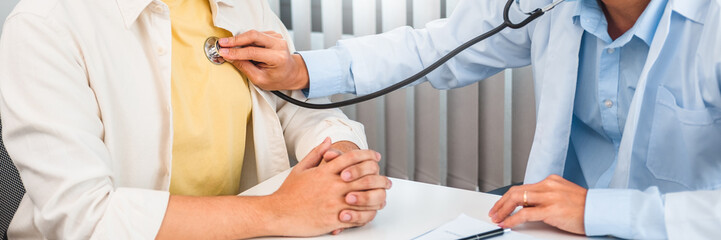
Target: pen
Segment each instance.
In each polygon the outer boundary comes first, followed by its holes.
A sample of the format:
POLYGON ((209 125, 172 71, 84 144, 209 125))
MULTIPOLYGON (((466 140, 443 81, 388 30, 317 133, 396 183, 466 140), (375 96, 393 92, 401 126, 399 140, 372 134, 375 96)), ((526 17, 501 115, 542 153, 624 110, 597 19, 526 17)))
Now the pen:
POLYGON ((507 229, 499 228, 497 229, 485 232, 470 236, 459 239, 460 240, 474 240, 487 239, 493 237, 499 236, 505 233, 510 231, 510 229, 507 229))

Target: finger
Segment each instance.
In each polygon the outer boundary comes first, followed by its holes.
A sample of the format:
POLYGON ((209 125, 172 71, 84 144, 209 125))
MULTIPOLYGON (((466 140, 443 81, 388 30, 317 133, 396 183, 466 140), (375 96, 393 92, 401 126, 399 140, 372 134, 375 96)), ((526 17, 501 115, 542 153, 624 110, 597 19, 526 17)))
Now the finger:
POLYGON ((351 166, 364 161, 379 161, 380 154, 374 151, 370 150, 356 150, 354 151, 348 152, 342 155, 333 161, 329 165, 329 169, 332 173, 339 174, 343 170, 351 166))
POLYGON ((345 199, 346 203, 353 206, 357 206, 364 207, 368 210, 380 210, 384 205, 386 198, 386 189, 376 189, 374 190, 365 191, 359 192, 351 192, 346 195, 345 199))
POLYGON ((320 145, 311 150, 311 152, 297 164, 296 169, 303 170, 309 169, 314 167, 318 165, 321 160, 322 155, 330 148, 331 142, 331 138, 326 138, 320 145))
POLYGON ((235 48, 221 48, 219 52, 222 57, 227 61, 235 62, 236 61, 254 61, 262 63, 271 64, 277 61, 278 57, 277 50, 266 48, 250 46, 249 47, 235 48))
POLYGON ((510 189, 507 193, 502 196, 500 200, 496 202, 489 213, 489 215, 493 221, 497 223, 501 221, 516 209, 516 207, 523 205, 523 196, 524 192, 529 191, 528 195, 531 195, 530 188, 526 185, 522 186, 515 186, 510 189))
POLYGON ((283 38, 282 34, 278 33, 274 31, 264 31, 263 33, 272 37, 279 38, 279 39, 283 39, 283 38))
POLYGON ((269 35, 259 32, 255 30, 251 30, 246 32, 239 34, 233 37, 225 38, 221 38, 218 43, 219 43, 221 47, 226 48, 238 47, 249 46, 270 47, 275 45, 278 39, 269 35))
POLYGON ((505 228, 512 228, 521 224, 528 222, 543 221, 548 213, 547 212, 546 208, 530 207, 528 208, 524 208, 519 211, 513 215, 509 217, 499 224, 500 227, 505 228))
POLYGON ((341 233, 343 230, 341 227, 340 229, 338 229, 334 230, 331 234, 333 235, 337 235, 341 233))
POLYGON ((325 162, 329 162, 338 157, 342 155, 342 152, 336 149, 331 148, 323 155, 323 159, 325 162))
POLYGON ((343 223, 345 223, 347 227, 363 226, 374 219, 378 211, 362 211, 346 210, 342 210, 339 216, 339 220, 343 223))
POLYGON ((374 161, 363 161, 363 162, 351 166, 342 171, 340 175, 343 180, 347 182, 353 181, 365 176, 370 175, 378 175, 380 170, 379 164, 374 161))
POLYGON ((249 61, 234 61, 233 63, 241 72, 247 76, 249 80, 253 81, 257 81, 261 79, 263 79, 263 75, 265 74, 260 68, 251 62, 249 61))
POLYGON ((540 191, 537 185, 538 184, 529 184, 525 185, 517 186, 512 186, 495 204, 491 209, 489 212, 489 217, 492 217, 493 215, 497 213, 497 212, 501 206, 506 201, 511 200, 508 198, 510 198, 519 194, 521 194, 521 202, 522 200, 522 195, 524 191, 529 191, 531 190, 536 191, 540 191))
POLYGON ((391 185, 391 181, 387 177, 378 175, 368 175, 350 183, 351 191, 362 191, 378 189, 389 189, 391 185))

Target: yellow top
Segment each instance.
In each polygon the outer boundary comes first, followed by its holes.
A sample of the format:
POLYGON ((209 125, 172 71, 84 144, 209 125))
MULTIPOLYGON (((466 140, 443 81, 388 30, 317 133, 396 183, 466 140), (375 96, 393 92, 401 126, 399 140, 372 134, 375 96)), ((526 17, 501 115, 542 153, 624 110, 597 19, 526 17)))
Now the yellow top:
POLYGON ((210 36, 223 37, 233 36, 230 32, 214 26, 209 0, 162 0, 169 6, 172 31, 172 65, 171 88, 174 129, 170 194, 200 196, 227 195, 238 194, 245 147, 246 134, 251 113, 251 99, 247 80, 232 64, 214 65, 206 57, 203 49, 205 40, 210 36))

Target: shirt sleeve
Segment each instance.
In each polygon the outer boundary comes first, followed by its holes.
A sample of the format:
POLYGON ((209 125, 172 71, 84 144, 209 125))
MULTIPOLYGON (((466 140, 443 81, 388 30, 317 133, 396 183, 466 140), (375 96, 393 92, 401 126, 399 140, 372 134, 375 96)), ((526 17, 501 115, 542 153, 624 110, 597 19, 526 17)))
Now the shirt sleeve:
POLYGON ((33 223, 46 239, 153 239, 157 234, 165 214, 169 198, 168 192, 134 188, 119 188, 113 177, 114 166, 109 151, 103 141, 104 129, 95 95, 89 84, 82 57, 72 34, 62 25, 45 16, 39 16, 32 13, 16 13, 6 20, 0 44, 0 111, 2 116, 3 138, 9 153, 18 169, 33 207, 33 223))
MULTIPOLYGON (((321 110, 302 108, 284 101, 276 101, 277 113, 282 126, 288 152, 299 161, 303 159, 311 150, 322 142, 326 137, 330 137, 333 142, 344 141, 354 142, 360 149, 368 149, 368 146, 363 125, 358 122, 350 120, 345 114, 338 109, 325 109, 321 110)), ((292 97, 306 102, 318 104, 324 104, 330 102, 328 98, 322 98, 306 99, 300 91, 284 92, 292 97)))
POLYGON ((326 50, 310 51, 303 51, 299 53, 303 58, 306 63, 314 63, 312 64, 307 64, 310 80, 309 88, 302 91, 309 98, 327 97, 334 94, 351 93, 355 95, 356 91, 351 71, 349 71, 351 63, 350 53, 344 48, 338 47, 334 47, 326 50))
POLYGON ((584 219, 585 230, 588 236, 599 236, 610 235, 622 238, 631 239, 663 239, 667 238, 666 230, 663 198, 659 191, 655 186, 643 191, 632 189, 590 189, 587 194, 584 219))
MULTIPOLYGON (((464 43, 500 25, 503 20, 502 14, 505 2, 501 0, 489 1, 461 1, 454 12, 449 18, 430 22, 422 29, 414 29, 410 27, 401 27, 383 34, 362 37, 340 41, 336 47, 326 50, 311 52, 301 52, 309 71, 310 81, 310 88, 305 91, 309 97, 327 96, 338 93, 354 93, 358 95, 365 95, 379 90, 401 81, 429 66, 445 55, 464 43)), ((519 67, 529 65, 531 48, 530 30, 535 23, 521 29, 507 29, 483 41, 464 51, 425 77, 414 83, 429 81, 436 89, 445 89, 462 87, 489 77, 508 67, 519 67)), ((523 15, 515 7, 510 14, 514 17, 523 15)))

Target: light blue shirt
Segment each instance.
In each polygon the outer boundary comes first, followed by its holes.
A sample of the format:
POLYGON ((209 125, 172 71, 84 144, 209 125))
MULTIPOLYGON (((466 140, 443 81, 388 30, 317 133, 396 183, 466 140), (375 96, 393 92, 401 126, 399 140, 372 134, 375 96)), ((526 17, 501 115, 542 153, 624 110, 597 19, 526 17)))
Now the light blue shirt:
MULTIPOLYGON (((566 1, 529 26, 516 30, 507 29, 464 52, 423 79, 439 89, 462 87, 488 77, 506 68, 533 64, 537 110, 537 126, 526 175, 526 183, 538 182, 551 174, 558 174, 590 189, 586 198, 585 229, 588 236, 611 235, 626 238, 707 238, 721 235, 721 190, 721 137, 721 17, 717 0, 653 0, 632 29, 612 42, 606 31, 606 21, 595 0, 566 1)), ((385 34, 341 41, 338 46, 328 50, 302 53, 308 67, 311 81, 308 94, 312 97, 348 92, 363 95, 388 86, 418 71, 462 43, 500 24, 504 0, 461 1, 456 11, 450 18, 429 23, 425 29, 400 28, 385 34)), ((533 9, 551 1, 521 1, 522 9, 533 9)))
POLYGON ((582 27, 584 31, 581 41, 579 73, 571 135, 571 147, 575 151, 568 155, 568 161, 575 161, 579 163, 567 163, 564 177, 581 185, 593 188, 608 188, 615 169, 615 164, 629 107, 646 60, 653 37, 668 0, 655 0, 651 2, 632 28, 613 41, 607 31, 608 25, 602 9, 595 0, 584 0, 579 3, 573 19, 575 24, 582 27), (585 175, 583 179, 579 179, 578 175, 585 175))

